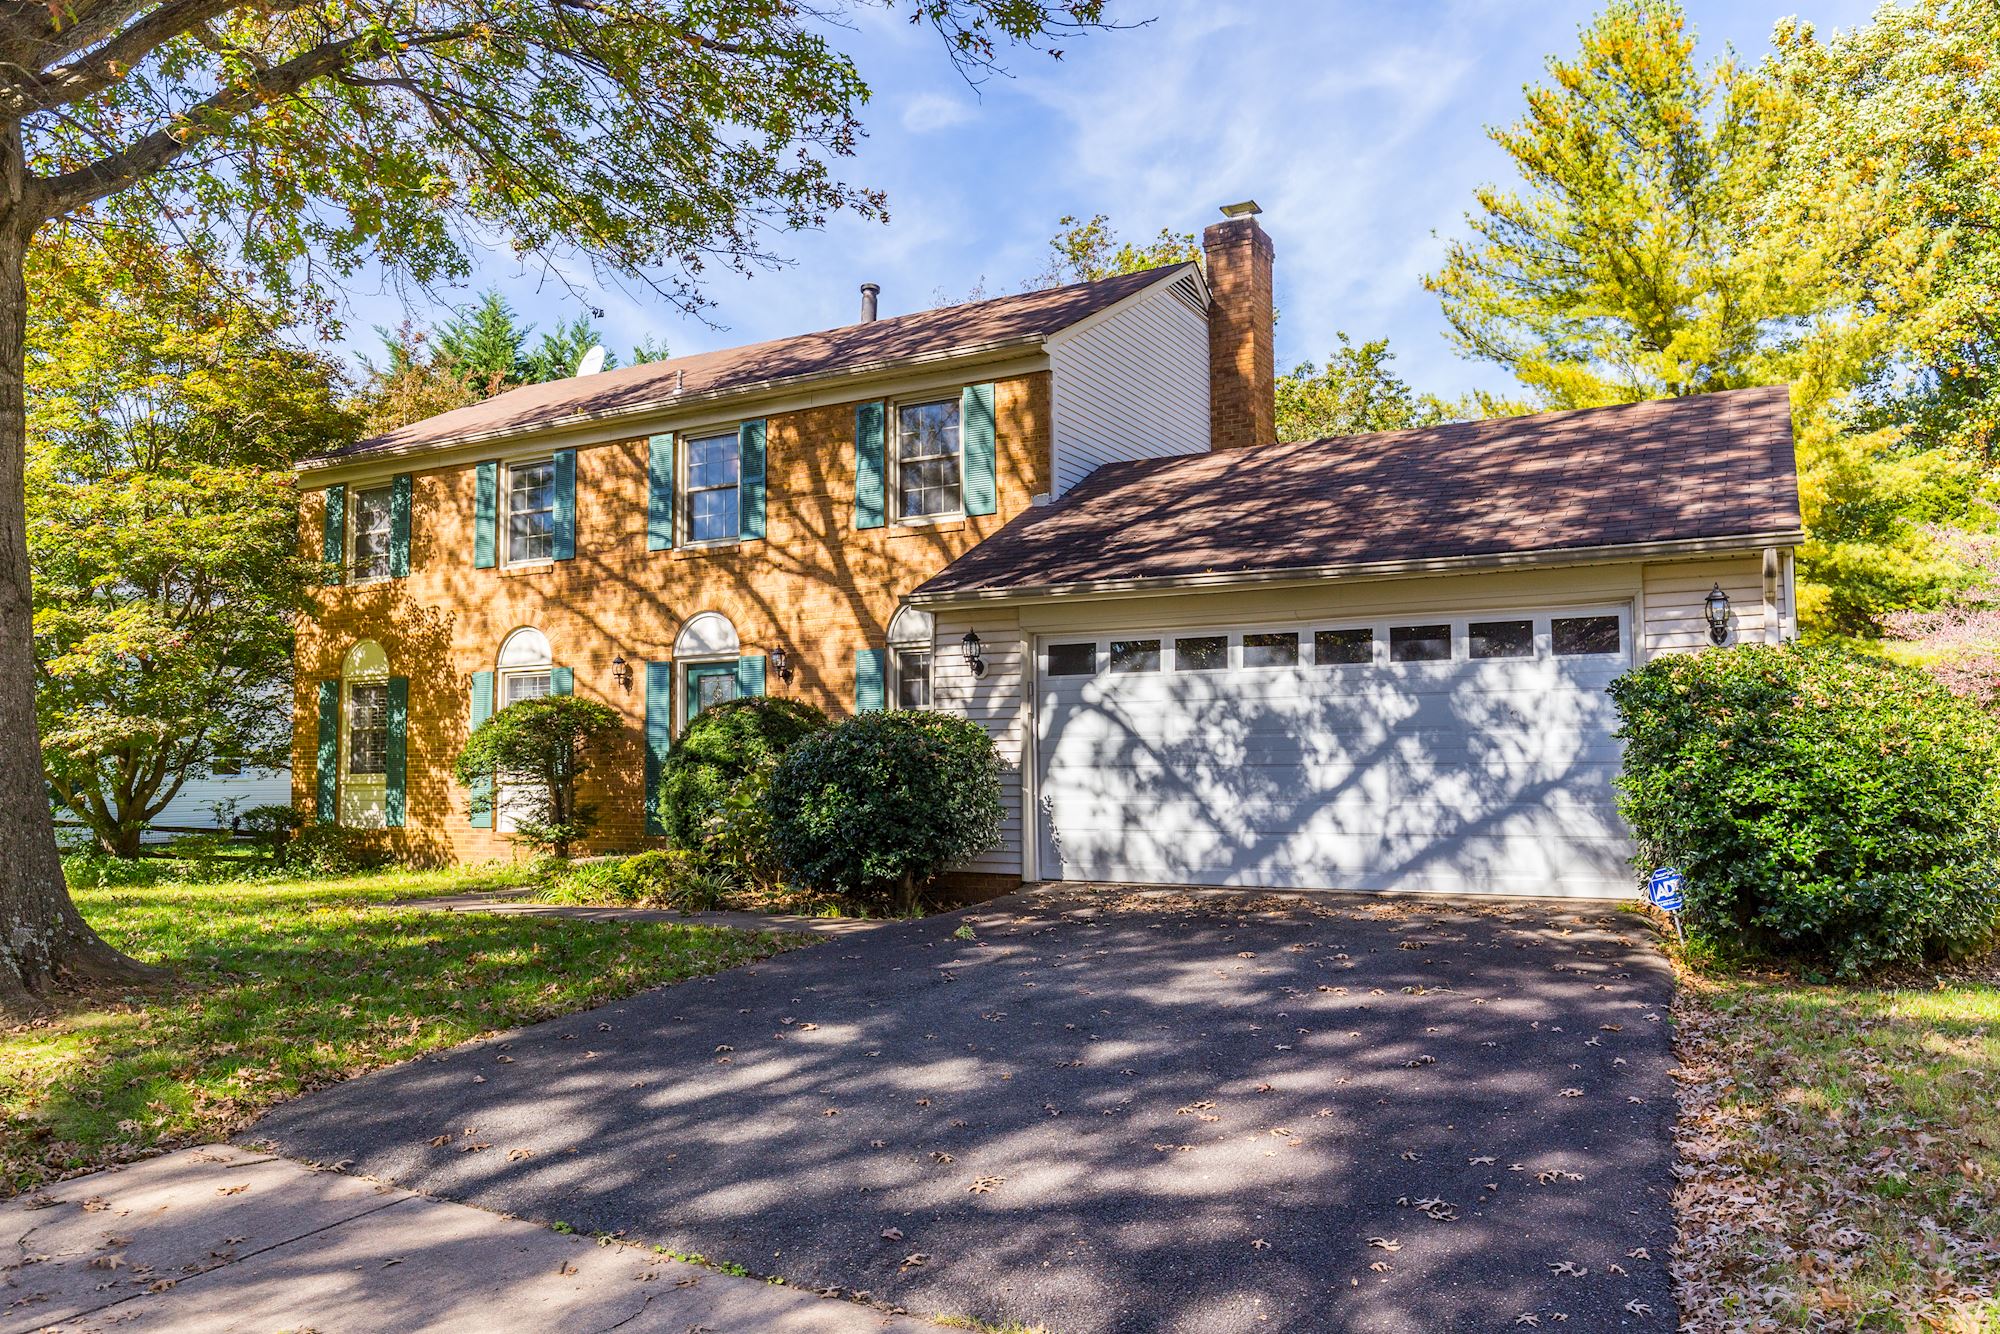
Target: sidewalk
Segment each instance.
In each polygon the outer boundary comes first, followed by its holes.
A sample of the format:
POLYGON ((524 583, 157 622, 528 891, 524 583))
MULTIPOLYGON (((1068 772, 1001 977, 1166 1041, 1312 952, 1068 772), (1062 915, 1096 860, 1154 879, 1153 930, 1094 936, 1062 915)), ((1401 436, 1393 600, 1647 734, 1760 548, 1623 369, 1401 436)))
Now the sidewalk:
POLYGON ((64 1182, 0 1204, 0 1334, 42 1330, 235 1331, 478 1331, 771 1332, 782 1334, 914 1333, 932 1326, 860 1305, 704 1269, 631 1246, 603 1245, 502 1216, 225 1145, 193 1149, 64 1182))
POLYGON ((900 919, 793 916, 730 910, 689 913, 663 909, 544 904, 526 899, 532 891, 526 888, 451 895, 424 899, 402 900, 382 905, 402 909, 558 917, 602 921, 635 920, 735 928, 750 931, 840 936, 870 931, 894 924, 900 919))

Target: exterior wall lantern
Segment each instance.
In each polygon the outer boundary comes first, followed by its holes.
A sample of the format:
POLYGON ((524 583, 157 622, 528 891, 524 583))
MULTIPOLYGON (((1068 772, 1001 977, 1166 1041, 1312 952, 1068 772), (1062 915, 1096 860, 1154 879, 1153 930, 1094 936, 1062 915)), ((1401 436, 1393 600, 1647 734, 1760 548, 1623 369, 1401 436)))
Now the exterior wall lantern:
POLYGON ((769 663, 772 671, 784 684, 789 685, 793 680, 795 669, 786 650, 780 646, 772 649, 769 655, 769 663))
POLYGON ((967 666, 975 678, 983 677, 986 667, 983 657, 981 641, 975 630, 968 630, 961 641, 961 646, 967 666))
POLYGON ((624 689, 630 689, 633 679, 633 673, 628 663, 621 654, 614 656, 611 662, 612 677, 615 684, 624 689))
POLYGON ((1703 606, 1709 629, 1709 637, 1712 643, 1719 646, 1726 643, 1729 632, 1730 600, 1717 581, 1704 599, 1703 606))

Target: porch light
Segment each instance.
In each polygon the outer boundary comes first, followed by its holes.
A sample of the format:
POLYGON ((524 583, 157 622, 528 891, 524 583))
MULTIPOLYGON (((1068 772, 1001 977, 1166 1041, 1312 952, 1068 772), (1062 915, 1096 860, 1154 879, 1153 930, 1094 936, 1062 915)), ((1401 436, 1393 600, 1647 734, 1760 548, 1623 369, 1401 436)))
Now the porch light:
POLYGON ((793 681, 794 670, 786 650, 780 646, 772 649, 769 655, 769 661, 772 672, 785 684, 789 685, 793 681))
POLYGON ((982 643, 975 630, 968 630, 960 642, 966 663, 975 678, 983 677, 986 667, 982 654, 982 643))
POLYGON ((632 683, 633 675, 629 665, 622 655, 615 655, 611 662, 613 682, 622 688, 629 689, 632 683))
POLYGON ((1723 645, 1727 641, 1729 630, 1730 600, 1717 581, 1705 598, 1703 604, 1711 641, 1715 645, 1723 645))

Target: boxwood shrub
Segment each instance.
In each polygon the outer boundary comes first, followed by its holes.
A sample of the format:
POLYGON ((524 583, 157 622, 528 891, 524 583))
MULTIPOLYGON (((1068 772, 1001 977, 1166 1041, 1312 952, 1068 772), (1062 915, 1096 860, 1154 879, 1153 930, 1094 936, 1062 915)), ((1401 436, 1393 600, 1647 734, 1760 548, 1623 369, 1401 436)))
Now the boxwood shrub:
POLYGON ((924 710, 862 714, 794 745, 777 765, 768 797, 776 852, 794 877, 816 888, 913 912, 922 886, 942 870, 984 852, 998 841, 1002 815, 998 755, 985 729, 967 719, 924 710))
POLYGON ((831 726, 826 714, 812 705, 784 697, 760 696, 735 699, 708 707, 694 718, 668 755, 663 772, 660 797, 662 822, 673 847, 699 851, 711 832, 711 821, 723 808, 725 800, 744 776, 773 764, 792 745, 831 726))
POLYGON ((1742 646, 1655 659, 1611 686, 1626 747, 1619 802, 1638 839, 1640 866, 1677 865, 1687 875, 1687 925, 1743 952, 1807 959, 1850 977, 1888 965, 1964 955, 1992 945, 2000 912, 2000 726, 1976 705, 1954 696, 1922 672, 1833 647, 1742 646))

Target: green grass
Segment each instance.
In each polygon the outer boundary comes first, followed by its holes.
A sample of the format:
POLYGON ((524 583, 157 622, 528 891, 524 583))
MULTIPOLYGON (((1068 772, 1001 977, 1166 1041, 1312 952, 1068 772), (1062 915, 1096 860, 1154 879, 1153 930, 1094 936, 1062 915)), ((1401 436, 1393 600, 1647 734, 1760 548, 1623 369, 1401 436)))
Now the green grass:
POLYGON ((496 915, 423 912, 378 905, 421 895, 519 883, 514 868, 490 867, 425 872, 389 871, 332 881, 76 888, 75 897, 86 918, 116 947, 173 971, 164 987, 78 1003, 33 1024, 0 1030, 0 1196, 177 1144, 231 1135, 272 1104, 306 1090, 496 1030, 590 1007, 639 990, 732 966, 804 942, 799 938, 661 923, 603 923, 496 915))
POLYGON ((1829 1330, 2000 1330, 2000 979, 1958 978, 1908 990, 1813 986, 1792 979, 1685 977, 1679 1019, 1684 1069, 1682 1158, 1692 1173, 1680 1185, 1684 1320, 1704 1329, 1761 1314, 1773 1328, 1829 1330))

